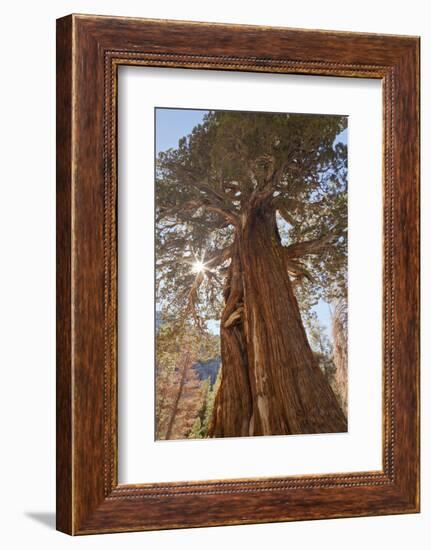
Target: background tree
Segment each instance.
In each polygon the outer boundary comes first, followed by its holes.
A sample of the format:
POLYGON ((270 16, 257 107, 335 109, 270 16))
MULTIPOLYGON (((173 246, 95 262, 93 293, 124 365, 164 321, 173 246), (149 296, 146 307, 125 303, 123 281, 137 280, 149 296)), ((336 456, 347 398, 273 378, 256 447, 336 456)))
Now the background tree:
POLYGON ((203 394, 204 396, 201 407, 196 418, 192 429, 189 434, 189 438, 193 439, 198 438, 206 438, 208 435, 210 422, 212 417, 215 397, 219 389, 221 378, 221 368, 213 385, 211 385, 210 377, 203 382, 203 394))
MULTIPOLYGON (((204 421, 203 407, 207 404, 209 382, 201 381, 195 368, 196 359, 205 360, 218 354, 218 347, 213 336, 202 333, 188 323, 184 323, 164 319, 157 334, 156 347, 156 439, 182 439, 190 437, 190 433, 193 429, 196 433, 195 422, 201 416, 204 421)), ((202 425, 199 429, 206 436, 207 429, 202 425)))
POLYGON ((339 398, 343 411, 347 416, 348 406, 348 386, 347 382, 348 352, 348 317, 347 300, 340 298, 335 304, 332 314, 333 353, 333 359, 335 367, 334 380, 334 390, 339 398))
POLYGON ((189 136, 180 140, 179 146, 159 155, 156 174, 157 301, 179 318, 193 317, 197 325, 204 329, 207 318, 220 318, 222 373, 209 430, 211 436, 233 436, 346 431, 346 419, 310 348, 300 313, 297 296, 305 303, 316 303, 321 296, 329 301, 339 298, 345 291, 347 231, 346 147, 335 139, 346 126, 346 117, 333 116, 228 112, 210 112, 189 136))

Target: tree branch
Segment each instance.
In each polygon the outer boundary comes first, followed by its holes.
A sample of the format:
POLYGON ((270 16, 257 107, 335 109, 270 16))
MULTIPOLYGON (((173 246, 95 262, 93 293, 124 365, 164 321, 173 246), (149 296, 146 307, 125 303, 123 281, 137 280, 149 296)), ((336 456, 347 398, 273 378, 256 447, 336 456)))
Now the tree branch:
POLYGON ((192 217, 188 215, 184 216, 184 214, 192 211, 196 212, 200 208, 210 212, 216 213, 231 223, 235 225, 238 223, 238 217, 232 211, 224 209, 223 207, 214 205, 209 202, 205 199, 199 200, 192 200, 160 211, 157 221, 170 217, 177 216, 188 221, 193 221, 192 217))
POLYGON ((314 278, 311 274, 301 262, 290 259, 286 259, 286 267, 289 274, 299 281, 305 278, 311 282, 314 282, 314 278))
POLYGON ((187 306, 186 311, 192 315, 195 322, 198 327, 202 327, 202 322, 197 313, 198 292, 201 285, 204 280, 204 274, 205 273, 201 272, 197 274, 193 284, 188 294, 187 299, 187 306))
POLYGON ((223 263, 231 257, 233 249, 233 245, 231 245, 221 250, 218 250, 212 255, 210 257, 205 263, 211 267, 211 268, 221 264, 223 263))
POLYGON ((299 258, 306 255, 319 253, 329 245, 337 236, 332 231, 319 238, 307 241, 299 242, 293 244, 285 248, 287 258, 290 259, 299 258))
POLYGON ((234 225, 238 225, 238 216, 232 212, 226 210, 222 208, 208 204, 203 204, 202 207, 205 210, 216 213, 228 220, 234 225))
POLYGON ((189 183, 197 190, 204 193, 209 197, 211 197, 217 201, 218 205, 227 210, 227 211, 231 211, 233 206, 231 202, 228 198, 226 194, 220 193, 205 181, 201 181, 192 171, 183 166, 177 166, 177 170, 184 173, 186 177, 190 179, 189 183))
POLYGON ((272 199, 274 191, 276 190, 282 178, 289 161, 288 160, 282 161, 278 167, 275 166, 275 158, 271 155, 264 155, 255 162, 260 163, 265 162, 267 173, 263 180, 263 185, 257 185, 250 197, 250 204, 254 207, 259 206, 266 202, 268 199, 272 199))

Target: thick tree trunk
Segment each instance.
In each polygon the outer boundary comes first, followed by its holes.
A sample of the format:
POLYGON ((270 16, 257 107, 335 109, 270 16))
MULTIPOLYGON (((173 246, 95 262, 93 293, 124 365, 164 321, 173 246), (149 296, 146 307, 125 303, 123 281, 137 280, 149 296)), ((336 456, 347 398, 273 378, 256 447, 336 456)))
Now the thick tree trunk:
POLYGON ((222 380, 216 397, 213 416, 209 431, 210 436, 221 437, 234 436, 342 432, 347 430, 347 422, 334 394, 315 360, 302 323, 298 306, 287 271, 283 248, 277 230, 274 211, 257 210, 248 214, 241 229, 236 231, 236 252, 233 256, 225 294, 226 304, 221 323, 222 380))

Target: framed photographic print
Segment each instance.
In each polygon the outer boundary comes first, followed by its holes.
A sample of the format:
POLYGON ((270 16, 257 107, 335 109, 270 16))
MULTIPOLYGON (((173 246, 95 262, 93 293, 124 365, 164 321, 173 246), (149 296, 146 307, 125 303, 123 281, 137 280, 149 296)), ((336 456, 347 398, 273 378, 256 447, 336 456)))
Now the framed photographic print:
POLYGON ((419 39, 414 37, 77 15, 70 15, 57 21, 57 529, 70 534, 82 534, 419 512, 419 39))

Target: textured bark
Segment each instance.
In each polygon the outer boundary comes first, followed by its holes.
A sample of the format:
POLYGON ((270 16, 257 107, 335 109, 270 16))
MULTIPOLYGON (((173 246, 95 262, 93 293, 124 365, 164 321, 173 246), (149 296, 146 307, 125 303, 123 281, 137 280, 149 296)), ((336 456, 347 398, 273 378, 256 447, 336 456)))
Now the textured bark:
POLYGON ((347 334, 348 326, 347 321, 348 315, 347 304, 345 300, 340 300, 336 303, 332 319, 332 327, 334 347, 333 358, 334 364, 336 368, 334 378, 334 390, 338 396, 344 413, 347 415, 348 407, 348 382, 347 378, 348 358, 348 347, 347 334))
POLYGON ((239 255, 238 246, 235 246, 224 292, 226 304, 221 319, 221 344, 222 372, 220 386, 215 399, 212 419, 209 426, 209 435, 214 437, 245 436, 249 435, 249 423, 252 413, 252 394, 250 386, 246 342, 243 321, 243 302, 244 298, 243 285, 243 277, 239 255))
POLYGON ((222 359, 222 381, 217 395, 209 434, 216 437, 229 436, 342 432, 347 430, 346 419, 329 384, 318 366, 309 345, 289 276, 286 268, 285 251, 281 244, 275 220, 275 211, 261 207, 250 211, 236 231, 236 250, 233 256, 225 295, 226 305, 221 321, 222 359), (233 323, 225 322, 233 318, 233 323))

